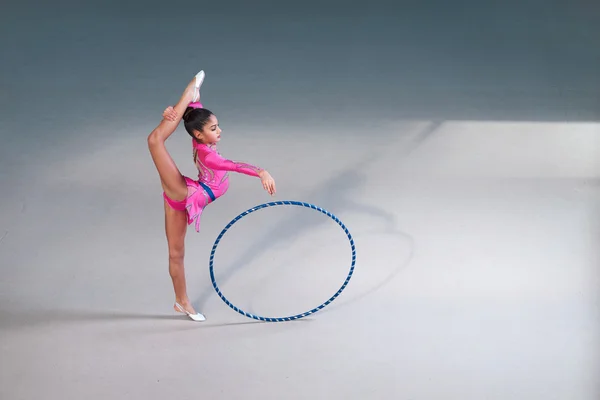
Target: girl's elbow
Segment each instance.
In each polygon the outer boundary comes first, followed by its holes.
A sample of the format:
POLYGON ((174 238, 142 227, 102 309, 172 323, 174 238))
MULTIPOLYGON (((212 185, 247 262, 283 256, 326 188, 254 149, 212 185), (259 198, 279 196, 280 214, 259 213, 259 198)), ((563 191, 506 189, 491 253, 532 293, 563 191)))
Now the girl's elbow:
POLYGON ((147 140, 148 146, 152 147, 164 141, 161 138, 160 132, 156 129, 155 129, 148 135, 147 140))

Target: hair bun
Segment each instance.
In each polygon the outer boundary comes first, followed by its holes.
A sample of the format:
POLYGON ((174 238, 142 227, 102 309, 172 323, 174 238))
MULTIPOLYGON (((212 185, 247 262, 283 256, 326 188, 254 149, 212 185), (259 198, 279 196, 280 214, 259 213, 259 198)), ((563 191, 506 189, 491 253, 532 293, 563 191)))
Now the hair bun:
POLYGON ((187 121, 190 113, 195 109, 188 106, 184 112, 182 119, 185 121, 187 121))

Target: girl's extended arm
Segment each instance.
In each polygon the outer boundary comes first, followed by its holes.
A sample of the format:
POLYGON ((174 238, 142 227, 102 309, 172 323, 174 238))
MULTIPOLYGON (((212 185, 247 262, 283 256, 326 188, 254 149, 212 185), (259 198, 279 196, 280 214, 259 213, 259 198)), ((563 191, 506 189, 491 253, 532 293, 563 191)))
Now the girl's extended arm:
POLYGON ((204 165, 209 168, 217 170, 223 170, 232 171, 256 177, 260 177, 260 173, 264 170, 262 168, 254 166, 250 164, 232 161, 221 157, 217 152, 210 151, 202 155, 202 161, 204 165))

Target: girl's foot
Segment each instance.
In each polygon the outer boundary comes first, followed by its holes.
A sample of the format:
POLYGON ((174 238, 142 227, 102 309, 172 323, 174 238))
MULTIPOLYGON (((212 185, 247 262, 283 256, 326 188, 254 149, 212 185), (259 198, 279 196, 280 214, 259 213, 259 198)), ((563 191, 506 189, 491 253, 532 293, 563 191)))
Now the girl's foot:
POLYGON ((191 103, 199 102, 200 96, 200 88, 205 78, 205 74, 202 69, 187 85, 179 102, 183 102, 187 105, 191 103))
POLYGON ((203 314, 195 312, 195 311, 191 305, 187 304, 187 307, 185 307, 179 303, 175 301, 174 307, 175 311, 182 313, 187 314, 189 318, 193 320, 198 322, 205 321, 206 318, 203 314))
POLYGON ((192 103, 198 102, 200 98, 200 88, 204 80, 205 76, 205 72, 202 70, 197 74, 196 75, 194 81, 194 93, 192 99, 192 103))

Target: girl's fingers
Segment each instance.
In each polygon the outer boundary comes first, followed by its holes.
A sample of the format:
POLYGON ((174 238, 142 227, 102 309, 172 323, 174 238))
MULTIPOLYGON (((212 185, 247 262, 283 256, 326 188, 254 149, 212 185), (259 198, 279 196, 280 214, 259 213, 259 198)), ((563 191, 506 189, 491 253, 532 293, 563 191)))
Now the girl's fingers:
POLYGON ((263 188, 271 195, 273 195, 275 192, 275 183, 273 179, 269 179, 262 182, 263 184, 263 188))

